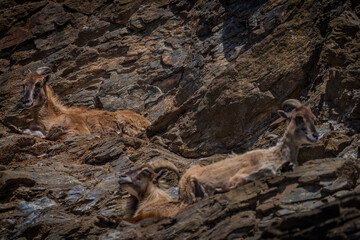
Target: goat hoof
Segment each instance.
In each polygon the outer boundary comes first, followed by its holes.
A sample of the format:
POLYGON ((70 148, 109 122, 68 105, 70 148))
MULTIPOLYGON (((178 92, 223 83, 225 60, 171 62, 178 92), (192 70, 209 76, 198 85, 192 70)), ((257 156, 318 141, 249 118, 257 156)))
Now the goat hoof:
POLYGON ((215 188, 214 194, 216 194, 221 193, 222 189, 220 188, 215 188))
POLYGON ((222 188, 216 188, 214 192, 214 194, 219 194, 227 192, 229 190, 222 188))

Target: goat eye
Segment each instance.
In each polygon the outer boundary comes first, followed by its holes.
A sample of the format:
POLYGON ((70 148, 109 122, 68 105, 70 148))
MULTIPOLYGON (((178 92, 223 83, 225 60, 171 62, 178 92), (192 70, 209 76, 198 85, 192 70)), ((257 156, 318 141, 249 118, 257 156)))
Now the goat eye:
POLYGON ((296 116, 295 119, 296 123, 298 123, 299 124, 304 122, 303 117, 301 116, 296 116))
POLYGON ((35 87, 39 88, 41 85, 40 81, 39 83, 38 81, 35 85, 35 87))

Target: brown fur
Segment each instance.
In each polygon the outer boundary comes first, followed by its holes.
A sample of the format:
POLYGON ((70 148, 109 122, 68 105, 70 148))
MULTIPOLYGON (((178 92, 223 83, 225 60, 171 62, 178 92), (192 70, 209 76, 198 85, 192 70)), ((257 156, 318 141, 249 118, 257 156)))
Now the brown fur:
POLYGON ((127 221, 133 223, 147 218, 160 217, 169 217, 174 215, 181 209, 178 204, 178 201, 171 198, 169 194, 164 191, 160 186, 159 180, 164 172, 159 170, 165 169, 172 170, 179 176, 179 173, 176 167, 170 162, 162 160, 157 160, 157 161, 146 164, 136 169, 127 172, 119 177, 119 186, 129 192, 137 200, 137 204, 130 210, 134 212, 134 216, 130 218, 113 218, 115 222, 127 221))
POLYGON ((199 199, 221 192, 225 192, 249 182, 265 176, 273 176, 279 173, 283 165, 290 162, 296 164, 299 146, 303 144, 317 141, 318 135, 314 126, 315 117, 312 113, 309 107, 304 106, 296 100, 288 100, 287 103, 296 103, 296 108, 290 113, 286 113, 280 110, 281 115, 290 120, 287 128, 282 139, 276 146, 269 149, 263 149, 251 151, 241 155, 233 155, 221 161, 202 167, 198 165, 193 166, 186 171, 179 182, 179 195, 180 201, 184 204, 188 204, 199 199))
POLYGON ((40 127, 46 138, 53 140, 61 139, 63 140, 76 135, 88 133, 98 136, 106 132, 116 132, 124 136, 133 136, 140 132, 143 132, 151 123, 142 116, 129 110, 125 110, 113 112, 98 110, 89 110, 84 107, 67 107, 61 104, 50 88, 46 83, 45 77, 36 72, 29 72, 24 81, 25 91, 25 95, 23 99, 24 105, 32 103, 29 107, 33 118, 34 124, 40 127))

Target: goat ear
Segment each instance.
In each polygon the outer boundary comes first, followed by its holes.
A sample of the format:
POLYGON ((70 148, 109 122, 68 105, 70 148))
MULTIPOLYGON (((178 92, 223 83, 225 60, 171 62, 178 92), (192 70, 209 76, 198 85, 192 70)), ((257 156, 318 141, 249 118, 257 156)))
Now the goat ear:
POLYGON ((278 110, 278 114, 285 119, 290 119, 290 118, 289 114, 282 110, 278 110))
POLYGON ((168 173, 168 171, 164 169, 165 170, 162 170, 156 175, 154 179, 156 182, 163 177, 168 173))
POLYGON ((49 82, 50 76, 51 75, 46 75, 48 76, 45 76, 43 81, 44 85, 47 84, 48 80, 49 82))

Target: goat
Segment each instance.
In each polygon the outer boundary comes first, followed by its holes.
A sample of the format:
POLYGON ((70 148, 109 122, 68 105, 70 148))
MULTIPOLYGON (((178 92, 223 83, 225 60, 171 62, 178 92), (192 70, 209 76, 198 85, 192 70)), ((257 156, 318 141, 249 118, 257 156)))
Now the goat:
POLYGON ((180 175, 178 170, 174 164, 168 161, 162 160, 157 160, 152 162, 145 164, 140 167, 120 175, 118 182, 121 188, 127 191, 131 195, 133 203, 131 204, 130 211, 134 212, 133 217, 127 218, 120 218, 120 217, 109 219, 105 219, 102 217, 97 217, 103 222, 118 223, 122 221, 126 221, 131 223, 135 223, 144 219, 158 217, 169 217, 175 215, 180 209, 177 200, 173 200, 170 195, 161 188, 159 181, 166 171, 165 169, 175 172, 179 180, 180 175))
POLYGON ((140 132, 143 132, 151 123, 142 116, 129 110, 125 110, 113 112, 98 110, 89 110, 84 107, 67 107, 60 103, 60 102, 47 84, 50 75, 43 76, 44 72, 50 68, 42 67, 33 72, 29 71, 24 81, 24 96, 22 102, 24 107, 30 109, 33 120, 33 126, 35 126, 37 131, 33 131, 34 127, 28 130, 21 132, 43 137, 51 140, 55 140, 59 139, 63 140, 76 135, 88 133, 98 136, 106 132, 116 132, 125 136, 133 136, 140 132), (42 131, 39 133, 39 128, 42 131))
POLYGON ((303 144, 318 142, 318 134, 314 125, 315 117, 310 108, 301 104, 301 102, 295 99, 289 99, 282 104, 296 108, 289 113, 279 110, 278 112, 282 118, 289 120, 289 123, 281 141, 274 147, 267 149, 261 149, 255 150, 239 155, 232 155, 221 161, 205 166, 195 165, 189 168, 184 174, 180 180, 179 185, 179 197, 181 204, 189 204, 199 199, 215 194, 229 191, 250 181, 266 176, 274 176, 279 173, 283 165, 288 163, 297 164, 298 149, 303 144))

